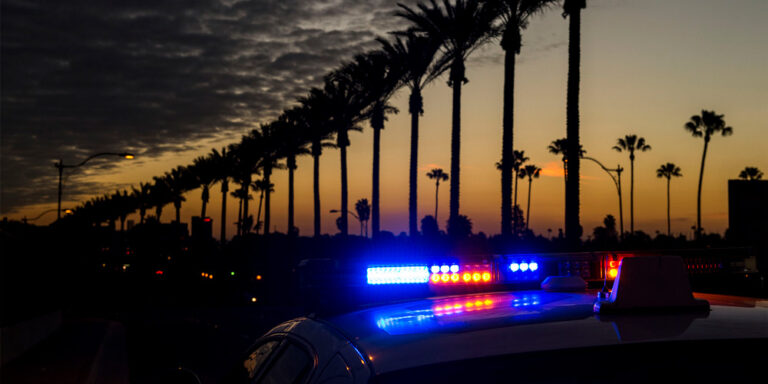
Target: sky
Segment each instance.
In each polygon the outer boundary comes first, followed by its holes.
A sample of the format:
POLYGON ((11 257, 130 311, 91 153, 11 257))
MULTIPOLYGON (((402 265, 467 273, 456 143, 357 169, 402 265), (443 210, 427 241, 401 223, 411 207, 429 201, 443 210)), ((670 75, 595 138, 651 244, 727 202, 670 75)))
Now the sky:
MULTIPOLYGON (((377 48, 375 37, 406 28, 407 23, 394 16, 396 1, 376 0, 140 1, 120 2, 3 0, 1 45, 0 214, 11 219, 32 218, 56 206, 57 172, 52 163, 76 164, 95 152, 135 152, 136 160, 105 157, 65 173, 63 207, 71 208, 95 196, 132 187, 230 143, 289 108, 327 73, 357 53, 377 48)), ((651 234, 666 230, 666 182, 654 174, 659 165, 673 161, 684 175, 671 181, 672 232, 690 235, 696 219, 696 193, 703 142, 682 129, 691 116, 704 109, 723 114, 734 135, 713 138, 707 154, 702 196, 702 224, 706 232, 724 232, 728 224, 727 183, 747 165, 768 171, 764 146, 768 138, 768 2, 761 0, 590 0, 582 15, 581 141, 588 154, 612 168, 619 164, 627 170, 622 176, 625 230, 630 226, 630 166, 627 154, 611 150, 618 138, 632 133, 644 137, 653 149, 636 155, 634 182, 635 228, 651 234)), ((530 226, 536 233, 556 235, 564 220, 564 185, 561 158, 546 152, 548 143, 565 135, 568 22, 555 7, 531 20, 517 61, 514 145, 544 171, 531 185, 530 226)), ((461 211, 473 221, 474 230, 494 234, 500 231, 500 176, 494 165, 500 159, 503 73, 503 54, 497 40, 475 52, 468 63, 462 102, 461 211)), ((406 230, 410 123, 405 88, 391 100, 401 113, 391 116, 382 135, 381 197, 382 229, 398 233, 406 230)), ((425 89, 419 148, 419 218, 435 212, 435 184, 425 176, 431 168, 450 169, 451 93, 443 76, 425 89)), ((618 218, 618 197, 608 174, 590 162, 581 163, 581 220, 586 237, 609 213, 618 218)), ((351 133, 349 153, 350 203, 371 196, 372 133, 367 125, 362 133, 351 133)), ((321 159, 322 232, 336 233, 335 216, 327 211, 339 208, 339 151, 326 149, 321 159)), ((304 235, 312 233, 312 159, 300 157, 296 177, 296 224, 304 235)), ((275 172, 271 219, 277 231, 287 231, 287 171, 275 172)), ((187 192, 181 221, 200 214, 200 190, 187 192)), ((215 184, 208 209, 217 235, 222 200, 215 184)), ((444 228, 448 212, 449 183, 439 188, 439 223, 444 228)), ((527 211, 529 182, 520 179, 518 203, 527 211)), ((229 235, 233 234, 238 205, 231 197, 228 202, 229 235)), ((56 217, 51 212, 33 223, 48 224, 56 217)), ((172 220, 173 207, 165 207, 162 221, 172 220)), ((254 193, 253 215, 260 197, 254 193)), ((353 219, 349 230, 358 230, 353 219)))

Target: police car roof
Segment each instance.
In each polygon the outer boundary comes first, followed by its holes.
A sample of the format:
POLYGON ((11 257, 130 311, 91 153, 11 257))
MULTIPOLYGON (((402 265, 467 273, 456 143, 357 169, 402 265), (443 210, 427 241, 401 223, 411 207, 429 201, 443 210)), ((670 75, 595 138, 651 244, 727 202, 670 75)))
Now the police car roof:
POLYGON ((572 292, 522 291, 472 294, 430 298, 371 308, 331 318, 329 322, 344 333, 368 356, 376 374, 437 363, 508 354, 584 347, 603 346, 629 342, 717 339, 768 338, 768 301, 712 295, 696 295, 705 298, 712 304, 710 312, 597 315, 592 311, 596 292, 572 292))

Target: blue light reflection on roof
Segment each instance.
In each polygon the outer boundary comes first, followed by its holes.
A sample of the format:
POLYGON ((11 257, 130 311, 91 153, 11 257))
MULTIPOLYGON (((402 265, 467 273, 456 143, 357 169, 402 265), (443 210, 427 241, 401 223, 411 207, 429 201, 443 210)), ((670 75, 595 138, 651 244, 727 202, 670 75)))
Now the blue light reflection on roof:
POLYGON ((401 335, 440 332, 458 332, 473 329, 536 322, 544 322, 575 318, 582 318, 591 316, 592 299, 580 295, 552 292, 531 291, 527 292, 468 295, 449 298, 429 299, 412 303, 407 306, 391 306, 391 309, 374 312, 374 320, 377 327, 391 335, 401 335))

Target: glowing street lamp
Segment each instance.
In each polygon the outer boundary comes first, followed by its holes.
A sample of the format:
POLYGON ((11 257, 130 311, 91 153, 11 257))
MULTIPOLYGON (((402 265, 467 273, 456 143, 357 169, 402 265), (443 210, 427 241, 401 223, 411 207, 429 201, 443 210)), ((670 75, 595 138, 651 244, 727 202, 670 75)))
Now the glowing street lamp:
POLYGON ((135 155, 131 153, 124 152, 120 153, 106 152, 101 152, 90 156, 81 162, 75 165, 71 165, 63 164, 63 160, 60 159, 58 162, 54 163, 54 167, 58 169, 59 178, 58 183, 58 197, 57 220, 61 218, 61 208, 62 188, 63 168, 76 168, 80 167, 84 165, 91 160, 97 157, 106 156, 117 156, 121 157, 125 159, 134 159, 135 155))

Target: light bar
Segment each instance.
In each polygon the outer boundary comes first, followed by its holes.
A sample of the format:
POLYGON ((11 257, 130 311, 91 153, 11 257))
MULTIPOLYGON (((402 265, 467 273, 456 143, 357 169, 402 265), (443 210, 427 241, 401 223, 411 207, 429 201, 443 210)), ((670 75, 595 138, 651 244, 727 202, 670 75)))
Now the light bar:
POLYGON ((371 267, 367 268, 367 283, 370 285, 393 284, 413 284, 428 283, 430 276, 429 268, 425 265, 420 266, 393 266, 371 267))
POLYGON ((451 265, 444 264, 442 265, 433 265, 430 269, 432 272, 429 278, 429 282, 433 284, 446 285, 463 284, 490 283, 493 279, 492 270, 490 264, 467 264, 460 266, 455 264, 451 265))

